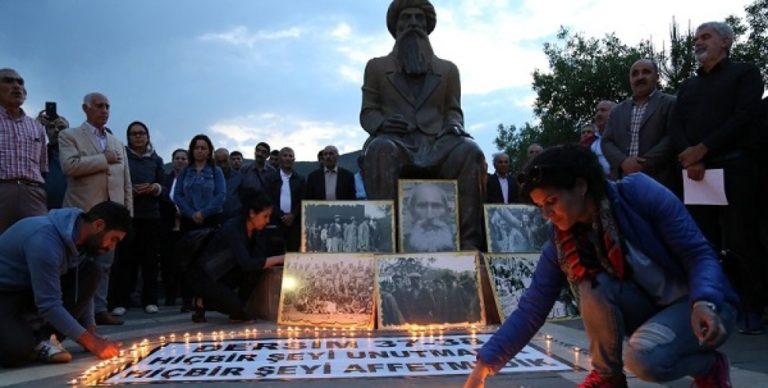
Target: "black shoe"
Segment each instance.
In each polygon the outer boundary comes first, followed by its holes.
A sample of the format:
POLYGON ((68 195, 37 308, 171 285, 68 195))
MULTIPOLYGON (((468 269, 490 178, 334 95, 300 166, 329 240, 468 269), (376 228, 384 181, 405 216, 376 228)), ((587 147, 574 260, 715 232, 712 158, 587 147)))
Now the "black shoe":
POLYGON ((200 298, 196 298, 192 300, 193 307, 193 313, 191 318, 194 323, 202 323, 207 322, 205 315, 205 309, 203 305, 203 300, 200 298))

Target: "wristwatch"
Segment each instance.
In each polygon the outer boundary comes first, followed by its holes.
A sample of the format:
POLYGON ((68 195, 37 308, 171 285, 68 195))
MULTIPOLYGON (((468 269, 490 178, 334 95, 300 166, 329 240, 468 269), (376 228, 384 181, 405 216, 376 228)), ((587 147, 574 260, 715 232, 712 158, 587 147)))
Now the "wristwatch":
POLYGON ((695 308, 697 305, 701 305, 705 306, 714 312, 717 312, 717 307, 714 303, 704 300, 698 300, 700 301, 696 301, 693 305, 695 308))

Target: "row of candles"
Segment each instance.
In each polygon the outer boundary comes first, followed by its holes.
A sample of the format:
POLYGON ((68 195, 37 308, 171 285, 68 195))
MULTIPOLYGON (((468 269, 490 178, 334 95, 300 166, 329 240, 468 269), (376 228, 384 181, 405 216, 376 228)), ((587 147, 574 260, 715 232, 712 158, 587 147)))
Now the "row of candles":
MULTIPOLYGON (((119 355, 90 367, 77 378, 70 380, 69 385, 95 385, 104 383, 108 378, 122 371, 130 365, 137 363, 147 356, 156 345, 163 346, 169 342, 173 343, 180 340, 187 344, 193 341, 202 342, 207 337, 200 331, 193 335, 189 331, 179 336, 174 333, 159 336, 155 342, 146 338, 139 342, 132 344, 129 350, 121 350, 119 355)), ((315 338, 328 338, 341 334, 342 338, 356 336, 358 330, 353 328, 303 328, 290 326, 286 328, 268 329, 262 330, 246 328, 238 332, 232 331, 212 331, 208 337, 215 342, 242 338, 247 339, 256 338, 259 334, 285 336, 289 339, 298 339, 298 335, 305 335, 314 333, 315 338)), ((441 337, 444 335, 446 328, 441 326, 411 326, 409 332, 410 336, 416 338, 427 335, 431 337, 437 334, 441 337)), ((551 355, 551 345, 554 339, 553 335, 543 334, 547 353, 551 355)), ((578 364, 578 359, 582 349, 577 346, 572 346, 571 350, 574 355, 574 364, 578 364)), ((473 337, 477 332, 477 327, 473 324, 468 331, 473 337)), ((369 338, 373 333, 373 329, 363 329, 369 338)))

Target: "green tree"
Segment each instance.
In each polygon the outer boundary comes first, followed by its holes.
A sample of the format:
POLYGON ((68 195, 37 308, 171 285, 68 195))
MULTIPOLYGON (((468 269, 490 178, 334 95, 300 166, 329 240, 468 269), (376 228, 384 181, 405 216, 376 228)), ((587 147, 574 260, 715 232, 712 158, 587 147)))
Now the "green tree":
POLYGON ((745 8, 746 18, 745 22, 735 16, 730 16, 725 20, 734 28, 735 37, 731 55, 735 60, 753 63, 760 69, 765 83, 768 84, 768 0, 757 0, 745 8))
MULTIPOLYGON (((558 32, 554 43, 545 43, 543 50, 548 59, 549 68, 545 70, 534 70, 532 88, 537 94, 534 106, 534 113, 538 120, 537 124, 524 123, 523 127, 498 125, 498 135, 494 142, 498 148, 509 153, 513 168, 519 169, 525 161, 527 147, 535 142, 545 146, 577 141, 579 126, 590 122, 597 101, 604 99, 618 101, 631 94, 627 71, 633 62, 642 57, 654 59, 658 62, 661 78, 661 90, 674 95, 682 82, 695 75, 697 65, 694 53, 694 33, 689 22, 687 29, 683 31, 673 17, 670 27, 669 49, 665 45, 657 53, 648 41, 639 42, 636 46, 629 46, 623 43, 612 33, 600 39, 586 37, 562 27, 558 32)), ((732 56, 735 60, 755 63, 760 69, 764 79, 768 85, 768 0, 756 0, 745 8, 746 16, 744 20, 731 15, 725 20, 733 27, 735 35, 732 56)))

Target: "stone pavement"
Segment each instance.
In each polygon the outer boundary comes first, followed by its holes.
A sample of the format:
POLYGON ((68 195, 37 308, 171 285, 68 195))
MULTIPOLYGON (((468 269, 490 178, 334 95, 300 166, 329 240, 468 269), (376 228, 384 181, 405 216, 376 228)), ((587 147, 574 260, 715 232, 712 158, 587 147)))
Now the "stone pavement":
MULTIPOLYGON (((586 338, 579 320, 547 323, 532 342, 540 348, 565 361, 580 367, 568 372, 538 372, 497 375, 489 379, 487 387, 563 387, 574 386, 583 379, 589 368, 586 338), (573 351, 574 346, 583 349, 578 353, 573 351), (552 336, 552 341, 546 341, 544 335, 552 336)), ((240 324, 230 324, 225 316, 208 312, 208 322, 203 324, 192 324, 188 314, 179 313, 178 307, 161 307, 160 313, 153 315, 146 314, 140 309, 131 309, 126 316, 127 323, 122 326, 101 326, 98 332, 127 345, 139 342, 145 338, 154 339, 170 333, 200 332, 209 333, 215 330, 236 331, 254 327, 261 332, 270 330, 274 331, 277 327, 274 323, 261 321, 256 323, 240 324)), ((18 369, 0 369, 0 386, 51 387, 69 387, 67 382, 75 378, 88 368, 98 363, 98 360, 72 341, 68 340, 63 343, 73 354, 74 360, 69 364, 49 365, 38 364, 18 369)), ((752 336, 734 334, 723 349, 729 356, 732 366, 732 379, 735 387, 768 386, 768 335, 752 336)), ((246 383, 225 383, 231 385, 257 384, 263 386, 355 387, 365 386, 371 388, 428 387, 461 387, 465 376, 433 376, 432 377, 307 380, 281 381, 266 381, 246 383)), ((630 375, 630 387, 689 387, 693 380, 686 378, 662 385, 644 383, 630 375)), ((205 384, 164 384, 187 388, 205 385, 205 384)), ((493 332, 496 327, 489 327, 484 331, 493 332)))

